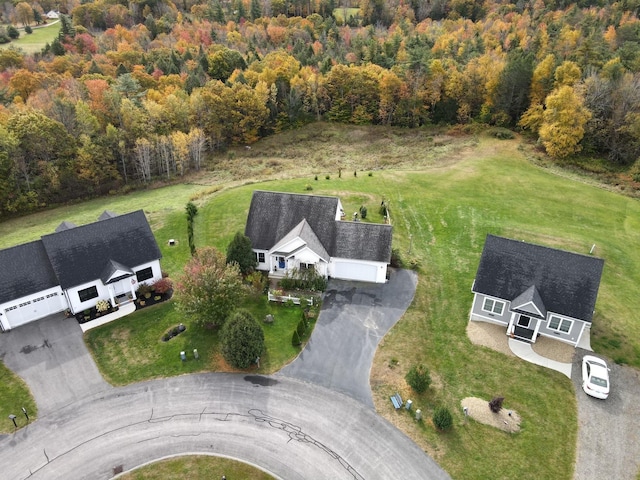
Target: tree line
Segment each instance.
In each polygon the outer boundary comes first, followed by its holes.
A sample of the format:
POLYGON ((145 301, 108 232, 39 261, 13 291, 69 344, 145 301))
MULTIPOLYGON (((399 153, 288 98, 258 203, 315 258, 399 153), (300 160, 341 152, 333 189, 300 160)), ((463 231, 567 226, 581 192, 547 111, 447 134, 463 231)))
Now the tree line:
POLYGON ((640 22, 637 16, 639 2, 584 1, 576 3, 547 0, 481 3, 466 0, 391 2, 368 0, 341 5, 330 1, 298 2, 284 1, 182 2, 158 1, 130 2, 128 6, 109 0, 69 5, 61 18, 61 34, 39 54, 27 55, 13 47, 0 51, 0 214, 25 211, 54 202, 107 193, 161 179, 171 179, 202 167, 207 154, 320 119, 353 124, 377 124, 412 128, 435 124, 481 123, 532 132, 549 155, 560 158, 580 153, 604 157, 624 167, 635 163, 640 152, 640 22), (356 14, 349 16, 347 7, 359 7, 356 14))

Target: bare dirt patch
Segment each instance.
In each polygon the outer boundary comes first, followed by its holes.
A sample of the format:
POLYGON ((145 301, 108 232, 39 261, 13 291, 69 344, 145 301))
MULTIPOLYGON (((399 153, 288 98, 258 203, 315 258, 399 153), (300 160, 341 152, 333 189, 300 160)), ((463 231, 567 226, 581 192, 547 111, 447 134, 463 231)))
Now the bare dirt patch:
POLYGON ((541 356, 560 362, 567 363, 571 363, 575 354, 575 348, 572 346, 559 341, 557 341, 551 338, 541 336, 537 338, 536 342, 532 344, 532 349, 541 356))
POLYGON ((467 409, 468 416, 476 421, 499 429, 510 433, 514 433, 520 431, 520 416, 516 411, 503 408, 497 413, 492 412, 489 406, 489 401, 475 397, 466 397, 461 402, 461 406, 467 409))
POLYGON ((467 327, 467 336, 473 344, 484 346, 509 356, 515 356, 508 347, 508 338, 506 335, 506 328, 502 326, 485 322, 469 320, 467 327))

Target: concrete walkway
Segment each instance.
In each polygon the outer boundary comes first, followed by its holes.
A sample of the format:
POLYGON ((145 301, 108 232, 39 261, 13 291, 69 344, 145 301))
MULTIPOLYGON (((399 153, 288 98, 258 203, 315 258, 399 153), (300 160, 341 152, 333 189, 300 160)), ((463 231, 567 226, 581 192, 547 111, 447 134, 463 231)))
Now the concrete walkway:
POLYGON ((572 375, 572 363, 564 363, 549 359, 542 356, 533 351, 531 344, 514 339, 509 338, 508 343, 510 350, 518 357, 528 362, 558 371, 571 379, 572 375))

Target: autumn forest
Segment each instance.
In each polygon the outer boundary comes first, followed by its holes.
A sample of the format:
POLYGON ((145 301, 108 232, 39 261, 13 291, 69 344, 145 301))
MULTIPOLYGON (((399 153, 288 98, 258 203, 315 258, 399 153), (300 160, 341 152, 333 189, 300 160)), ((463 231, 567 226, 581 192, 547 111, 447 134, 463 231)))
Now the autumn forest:
POLYGON ((414 128, 432 125, 483 124, 530 133, 550 157, 563 158, 578 154, 596 156, 640 172, 640 44, 639 0, 605 1, 520 0, 514 3, 504 0, 350 0, 256 0, 210 1, 131 0, 62 1, 4 2, 1 22, 19 27, 36 27, 50 9, 60 9, 60 35, 39 53, 28 55, 10 45, 0 51, 0 215, 29 211, 51 204, 135 187, 159 179, 172 179, 201 168, 211 153, 318 120, 357 124, 374 124, 414 128))

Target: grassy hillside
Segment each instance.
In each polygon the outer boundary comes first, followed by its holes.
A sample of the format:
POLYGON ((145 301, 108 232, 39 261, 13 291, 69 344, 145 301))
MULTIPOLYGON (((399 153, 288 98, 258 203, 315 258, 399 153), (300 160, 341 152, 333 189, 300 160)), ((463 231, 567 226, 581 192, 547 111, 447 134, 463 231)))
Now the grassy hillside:
POLYGON ((414 363, 423 362, 431 369, 434 383, 429 392, 413 398, 415 407, 424 410, 426 419, 437 404, 447 405, 454 414, 455 426, 448 434, 437 434, 428 423, 405 425, 406 431, 456 478, 572 478, 577 426, 575 396, 571 383, 562 375, 471 344, 464 333, 472 298, 470 289, 487 232, 583 253, 596 244, 595 254, 605 259, 604 275, 596 307, 592 343, 597 353, 640 367, 640 326, 633 318, 640 305, 635 286, 640 279, 638 243, 640 210, 638 201, 529 163, 518 140, 501 141, 486 137, 451 137, 424 132, 316 126, 316 131, 307 130, 267 140, 249 150, 235 150, 216 159, 216 174, 195 185, 181 185, 44 212, 0 225, 0 233, 12 238, 8 245, 48 232, 64 219, 82 223, 93 220, 104 209, 120 211, 145 208, 164 254, 163 267, 175 274, 187 258, 184 205, 190 197, 196 200, 201 210, 196 219, 196 244, 225 247, 235 231, 243 229, 252 190, 259 189, 339 195, 348 212, 364 204, 374 213, 382 198, 390 205, 394 231, 394 244, 406 261, 419 267, 420 276, 415 301, 405 317, 386 337, 377 354, 371 382, 379 411, 385 415, 399 415, 388 407, 388 393, 404 387, 404 373, 414 363), (464 424, 459 401, 466 396, 489 398, 503 394, 506 408, 518 410, 523 419, 521 433, 511 435, 471 422, 464 424), (211 194, 219 183, 247 183, 211 194), (377 373, 394 358, 400 363, 381 377, 377 373), (177 247, 167 247, 167 238, 184 238, 177 247), (531 451, 544 461, 530 462, 531 451), (257 184, 259 178, 271 179, 257 184))
POLYGON ((21 49, 28 54, 40 52, 48 42, 50 44, 58 35, 60 28, 60 22, 56 22, 45 26, 35 27, 34 26, 32 34, 26 34, 23 29, 20 29, 20 37, 7 44, 1 45, 0 48, 6 48, 10 46, 13 46, 21 49))

